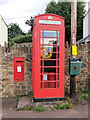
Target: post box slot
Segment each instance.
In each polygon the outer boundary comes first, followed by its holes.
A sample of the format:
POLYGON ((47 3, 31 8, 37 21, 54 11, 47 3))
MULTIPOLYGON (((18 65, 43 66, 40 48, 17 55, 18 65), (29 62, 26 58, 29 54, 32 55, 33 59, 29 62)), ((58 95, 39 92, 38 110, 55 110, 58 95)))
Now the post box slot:
POLYGON ((24 62, 22 61, 15 61, 18 62, 24 62))

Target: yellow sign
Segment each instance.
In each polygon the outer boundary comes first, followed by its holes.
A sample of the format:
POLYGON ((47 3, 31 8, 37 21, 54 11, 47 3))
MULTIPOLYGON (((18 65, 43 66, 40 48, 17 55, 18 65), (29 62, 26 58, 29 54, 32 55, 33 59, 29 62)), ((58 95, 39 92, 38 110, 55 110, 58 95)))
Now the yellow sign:
POLYGON ((77 49, 76 45, 73 45, 72 48, 72 55, 77 55, 77 49))

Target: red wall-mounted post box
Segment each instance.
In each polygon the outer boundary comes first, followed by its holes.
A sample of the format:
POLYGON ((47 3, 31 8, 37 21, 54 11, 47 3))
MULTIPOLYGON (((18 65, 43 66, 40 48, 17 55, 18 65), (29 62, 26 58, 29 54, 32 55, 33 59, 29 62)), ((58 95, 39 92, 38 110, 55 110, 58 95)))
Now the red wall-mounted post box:
POLYGON ((14 81, 24 81, 24 57, 15 57, 14 60, 14 81))

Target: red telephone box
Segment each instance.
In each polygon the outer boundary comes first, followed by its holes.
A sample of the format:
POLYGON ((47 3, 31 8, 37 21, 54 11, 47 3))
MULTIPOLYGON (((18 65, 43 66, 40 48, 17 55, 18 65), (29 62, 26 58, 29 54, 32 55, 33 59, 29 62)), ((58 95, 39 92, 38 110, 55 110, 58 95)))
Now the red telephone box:
POLYGON ((53 14, 41 14, 43 15, 39 15, 34 18, 33 29, 33 41, 32 46, 33 44, 32 55, 32 60, 33 58, 32 67, 32 81, 33 93, 33 97, 34 99, 49 98, 55 98, 59 97, 60 98, 64 98, 64 51, 65 33, 64 18, 60 16, 53 14))

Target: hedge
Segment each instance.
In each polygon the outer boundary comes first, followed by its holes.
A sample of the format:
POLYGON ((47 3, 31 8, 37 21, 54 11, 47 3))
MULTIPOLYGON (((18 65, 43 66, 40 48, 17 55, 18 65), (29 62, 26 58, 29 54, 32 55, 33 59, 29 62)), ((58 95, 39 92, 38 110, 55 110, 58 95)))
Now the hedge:
POLYGON ((22 35, 18 35, 18 36, 13 38, 13 41, 16 43, 21 43, 28 42, 32 42, 32 35, 24 35, 26 36, 22 35))

